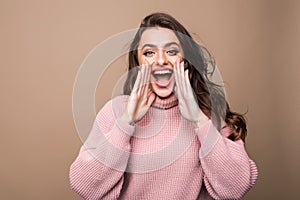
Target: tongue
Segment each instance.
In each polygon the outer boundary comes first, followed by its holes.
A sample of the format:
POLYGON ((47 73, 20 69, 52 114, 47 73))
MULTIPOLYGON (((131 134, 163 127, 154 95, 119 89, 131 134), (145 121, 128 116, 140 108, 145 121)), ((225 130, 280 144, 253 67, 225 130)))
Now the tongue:
POLYGON ((169 81, 158 81, 157 79, 156 83, 158 86, 163 87, 167 87, 169 83, 169 81))
POLYGON ((171 79, 170 76, 163 76, 159 75, 161 76, 156 77, 156 84, 161 87, 167 87, 169 84, 171 79))

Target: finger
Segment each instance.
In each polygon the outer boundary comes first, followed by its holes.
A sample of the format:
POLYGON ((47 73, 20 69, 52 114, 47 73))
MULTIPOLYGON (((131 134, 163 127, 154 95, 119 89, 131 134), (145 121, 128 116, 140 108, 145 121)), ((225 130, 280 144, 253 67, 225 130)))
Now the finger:
POLYGON ((174 87, 174 93, 178 100, 178 94, 176 84, 174 87))
POLYGON ((133 86, 132 92, 137 93, 138 88, 141 80, 141 70, 138 69, 138 72, 136 80, 134 84, 134 88, 133 86))
POLYGON ((146 99, 148 96, 148 91, 149 87, 150 73, 151 67, 149 66, 149 62, 146 61, 146 64, 144 66, 145 68, 145 72, 143 85, 142 92, 143 90, 143 95, 146 99))
POLYGON ((179 88, 178 78, 177 65, 177 61, 176 59, 173 69, 175 81, 175 86, 174 90, 176 87, 176 91, 174 92, 178 93, 178 86, 179 88))
POLYGON ((151 69, 150 63, 146 60, 146 70, 145 85, 145 91, 148 91, 149 85, 150 83, 151 69))
POLYGON ((182 64, 178 62, 178 68, 179 74, 178 72, 179 77, 180 89, 183 96, 185 93, 185 87, 184 74, 182 66, 182 64))
POLYGON ((143 84, 144 80, 145 68, 144 64, 142 64, 141 69, 141 75, 140 80, 137 90, 138 97, 139 96, 143 95, 142 94, 142 89, 144 82, 143 84))
POLYGON ((178 60, 175 62, 174 71, 176 86, 176 91, 178 98, 181 98, 182 96, 182 85, 180 79, 180 74, 179 74, 180 72, 179 67, 178 60))
POLYGON ((155 94, 151 91, 148 95, 147 105, 149 108, 155 99, 155 94))
POLYGON ((181 74, 182 78, 183 88, 184 94, 187 94, 188 83, 186 77, 186 71, 184 71, 184 62, 181 62, 180 65, 181 74))
POLYGON ((188 93, 193 93, 193 88, 191 86, 189 78, 189 71, 188 68, 185 72, 185 79, 186 85, 186 89, 188 93))
POLYGON ((178 97, 179 95, 179 94, 181 91, 179 76, 179 75, 178 60, 176 60, 174 68, 174 72, 176 85, 176 90, 178 97))
POLYGON ((189 71, 187 70, 189 69, 185 70, 185 80, 187 88, 188 88, 188 87, 190 84, 189 75, 189 71))
POLYGON ((190 76, 189 71, 187 68, 186 72, 187 70, 186 75, 187 84, 188 88, 189 88, 193 90, 192 85, 191 87, 190 76))

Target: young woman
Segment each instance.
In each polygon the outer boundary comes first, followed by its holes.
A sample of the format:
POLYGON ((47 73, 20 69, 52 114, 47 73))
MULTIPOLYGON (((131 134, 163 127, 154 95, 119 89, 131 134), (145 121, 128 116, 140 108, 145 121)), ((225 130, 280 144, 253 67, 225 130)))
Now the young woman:
POLYGON ((209 79, 210 67, 214 68, 214 63, 209 53, 195 42, 187 31, 178 21, 168 14, 160 13, 155 13, 145 17, 130 46, 128 75, 124 87, 124 94, 109 101, 98 113, 89 137, 82 147, 78 156, 70 168, 70 181, 72 189, 86 199, 236 199, 241 199, 254 184, 257 178, 257 169, 255 164, 248 156, 245 150, 244 143, 247 130, 243 116, 231 111, 220 86, 216 85, 209 79))

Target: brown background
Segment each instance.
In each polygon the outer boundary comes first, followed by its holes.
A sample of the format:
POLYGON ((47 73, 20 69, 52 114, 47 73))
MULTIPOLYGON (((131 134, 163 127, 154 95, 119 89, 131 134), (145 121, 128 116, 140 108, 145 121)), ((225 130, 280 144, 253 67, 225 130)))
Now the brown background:
MULTIPOLYGON (((0 154, 1 158, 0 171, 0 198, 5 200, 20 199, 30 200, 35 199, 51 200, 56 199, 81 199, 69 189, 68 178, 69 166, 75 158, 82 144, 76 131, 72 115, 72 91, 77 71, 84 59, 95 46, 112 35, 132 28, 136 28, 143 17, 154 11, 164 11, 173 15, 193 33, 197 34, 215 57, 226 84, 226 89, 232 108, 240 112, 248 111, 249 133, 246 146, 250 155, 257 163, 260 173, 258 182, 244 199, 295 199, 299 199, 299 148, 300 130, 299 126, 300 98, 299 64, 300 54, 300 1, 259 0, 161 1, 156 0, 146 1, 80 1, 68 0, 64 1, 2 0, 0 4, 0 58, 1 63, 0 74, 1 137, 0 154)), ((96 106, 97 110, 110 98, 113 85, 118 76, 124 72, 124 61, 117 60, 100 82, 96 97, 96 106)))

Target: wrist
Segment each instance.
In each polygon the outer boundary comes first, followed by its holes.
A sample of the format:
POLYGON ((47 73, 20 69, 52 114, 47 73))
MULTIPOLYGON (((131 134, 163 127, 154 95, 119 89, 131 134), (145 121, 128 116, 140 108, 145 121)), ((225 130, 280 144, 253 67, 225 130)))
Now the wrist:
POLYGON ((209 121, 209 118, 205 116, 202 117, 198 120, 194 121, 193 124, 194 128, 200 128, 201 127, 209 121))
POLYGON ((125 113, 121 116, 120 120, 126 123, 126 124, 133 125, 131 126, 135 125, 135 122, 125 113))

